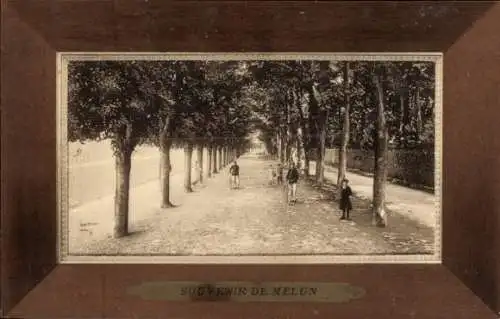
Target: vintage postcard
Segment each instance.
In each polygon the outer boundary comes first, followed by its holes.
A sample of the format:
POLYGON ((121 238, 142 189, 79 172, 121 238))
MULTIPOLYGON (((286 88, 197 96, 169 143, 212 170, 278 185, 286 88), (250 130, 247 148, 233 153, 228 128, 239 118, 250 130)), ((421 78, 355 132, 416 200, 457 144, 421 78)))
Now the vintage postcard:
POLYGON ((58 122, 59 256, 61 262, 186 263, 407 263, 439 263, 441 259, 441 124, 442 55, 437 53, 309 54, 274 53, 180 54, 154 53, 59 53, 58 58, 58 122))

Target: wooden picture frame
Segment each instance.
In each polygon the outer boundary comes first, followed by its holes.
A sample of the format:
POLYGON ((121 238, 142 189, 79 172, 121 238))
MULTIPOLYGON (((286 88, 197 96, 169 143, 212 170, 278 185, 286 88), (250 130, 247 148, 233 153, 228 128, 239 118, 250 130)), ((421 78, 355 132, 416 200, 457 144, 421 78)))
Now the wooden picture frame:
POLYGON ((494 133, 500 117, 499 96, 500 75, 498 68, 500 45, 500 4, 496 2, 283 2, 274 1, 242 2, 178 2, 122 0, 50 1, 2 0, 1 185, 1 316, 39 318, 174 318, 266 317, 281 318, 331 317, 343 318, 495 318, 500 309, 499 206, 496 197, 500 190, 498 175, 500 144, 494 133), (56 54, 67 51, 108 52, 443 52, 444 77, 443 102, 443 204, 442 265, 395 264, 315 265, 256 265, 66 264, 57 265, 56 130, 56 54), (148 301, 127 294, 127 288, 147 280, 236 281, 260 282, 275 281, 346 282, 365 288, 367 294, 361 299, 341 304, 296 303, 182 302, 148 301))

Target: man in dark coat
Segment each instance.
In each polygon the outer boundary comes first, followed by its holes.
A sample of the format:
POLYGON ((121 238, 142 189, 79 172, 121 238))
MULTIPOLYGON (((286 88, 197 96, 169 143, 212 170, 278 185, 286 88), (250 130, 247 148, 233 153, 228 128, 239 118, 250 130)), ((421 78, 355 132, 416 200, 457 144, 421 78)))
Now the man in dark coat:
POLYGON ((298 200, 296 198, 297 184, 299 177, 299 173, 295 165, 296 164, 292 162, 290 168, 287 173, 286 178, 288 184, 289 190, 289 198, 290 202, 294 203, 298 200))

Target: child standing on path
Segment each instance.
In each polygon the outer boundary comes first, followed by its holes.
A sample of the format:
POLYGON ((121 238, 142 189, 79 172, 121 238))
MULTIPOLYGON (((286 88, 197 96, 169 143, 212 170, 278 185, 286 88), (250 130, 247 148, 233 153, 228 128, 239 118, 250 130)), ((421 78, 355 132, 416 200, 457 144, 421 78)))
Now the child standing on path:
POLYGON ((349 180, 345 179, 342 181, 341 192, 340 204, 340 208, 342 211, 342 215, 340 219, 345 221, 345 219, 350 220, 350 215, 349 217, 350 212, 352 209, 352 203, 351 201, 352 191, 348 184, 349 180))
POLYGON ((296 203, 297 198, 296 200, 297 183, 299 178, 299 174, 297 168, 296 168, 294 163, 292 161, 290 169, 288 170, 286 178, 288 183, 289 193, 288 197, 290 202, 295 203, 296 203))
POLYGON ((270 165, 269 166, 268 171, 269 185, 273 185, 276 178, 276 172, 272 164, 270 165))

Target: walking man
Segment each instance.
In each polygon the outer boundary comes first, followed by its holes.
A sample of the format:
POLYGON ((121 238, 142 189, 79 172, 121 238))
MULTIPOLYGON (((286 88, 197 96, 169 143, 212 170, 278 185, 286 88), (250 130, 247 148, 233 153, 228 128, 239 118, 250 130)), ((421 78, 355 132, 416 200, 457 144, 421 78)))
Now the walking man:
POLYGON ((277 179, 277 183, 278 185, 282 185, 283 183, 283 165, 280 163, 278 163, 276 173, 277 179))
POLYGON ((230 168, 230 188, 239 188, 240 184, 239 175, 239 167, 236 161, 234 161, 232 166, 230 168))
POLYGON ((290 202, 295 203, 296 203, 297 200, 296 195, 297 188, 297 184, 299 177, 299 173, 295 165, 296 164, 292 162, 290 168, 287 173, 286 177, 288 185, 289 191, 288 189, 289 194, 288 197, 290 202))

